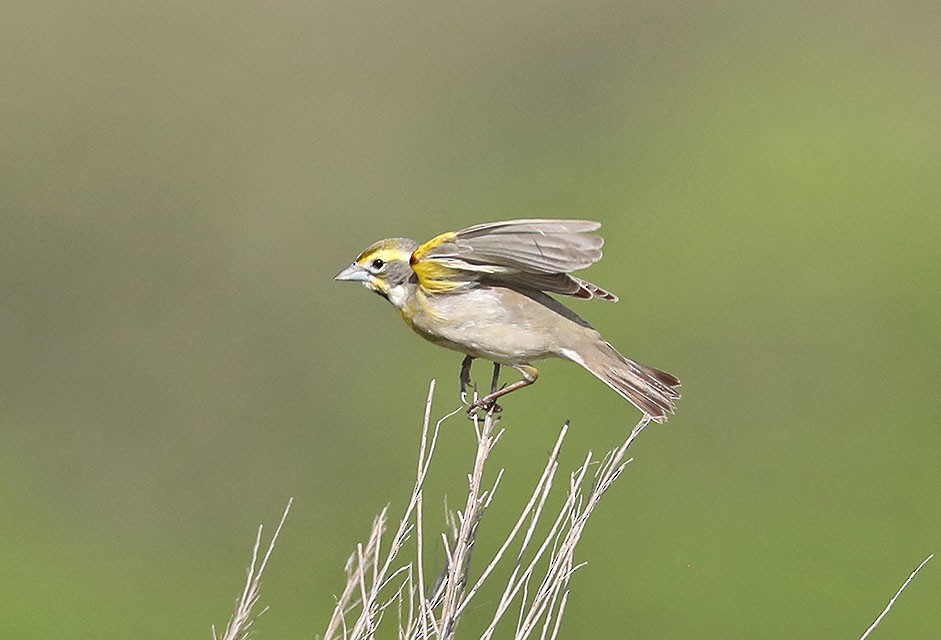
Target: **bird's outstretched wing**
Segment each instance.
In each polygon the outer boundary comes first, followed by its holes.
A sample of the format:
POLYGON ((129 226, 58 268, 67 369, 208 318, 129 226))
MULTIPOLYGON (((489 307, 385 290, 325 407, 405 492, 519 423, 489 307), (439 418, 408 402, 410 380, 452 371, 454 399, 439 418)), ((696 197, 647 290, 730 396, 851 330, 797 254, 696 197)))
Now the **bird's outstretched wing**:
POLYGON ((570 275, 574 271, 586 268, 601 259, 603 238, 590 233, 600 228, 598 222, 578 220, 525 219, 481 224, 455 232, 444 233, 421 245, 413 253, 410 261, 422 287, 431 292, 444 292, 476 282, 487 282, 585 298, 599 298, 617 302, 617 296, 593 284, 570 275))

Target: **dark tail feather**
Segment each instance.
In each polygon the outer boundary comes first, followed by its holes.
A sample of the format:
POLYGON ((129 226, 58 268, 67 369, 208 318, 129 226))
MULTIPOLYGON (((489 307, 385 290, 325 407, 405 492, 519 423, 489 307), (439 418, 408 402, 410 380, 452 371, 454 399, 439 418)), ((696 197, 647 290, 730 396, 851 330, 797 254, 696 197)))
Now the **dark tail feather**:
POLYGON ((675 401, 681 397, 676 388, 681 385, 680 380, 671 374, 633 361, 623 356, 607 342, 602 342, 588 354, 580 354, 582 358, 581 364, 597 377, 657 423, 666 422, 668 415, 675 411, 675 401))

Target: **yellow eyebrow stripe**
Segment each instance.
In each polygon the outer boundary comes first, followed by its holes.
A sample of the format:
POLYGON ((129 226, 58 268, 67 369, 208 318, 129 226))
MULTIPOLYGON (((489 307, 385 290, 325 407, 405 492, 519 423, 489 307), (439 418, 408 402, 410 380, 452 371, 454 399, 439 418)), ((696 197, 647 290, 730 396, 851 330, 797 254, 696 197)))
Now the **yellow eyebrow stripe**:
POLYGON ((357 263, 364 264, 378 258, 385 262, 400 261, 408 262, 411 256, 409 252, 390 247, 381 247, 371 251, 365 252, 357 258, 357 263))

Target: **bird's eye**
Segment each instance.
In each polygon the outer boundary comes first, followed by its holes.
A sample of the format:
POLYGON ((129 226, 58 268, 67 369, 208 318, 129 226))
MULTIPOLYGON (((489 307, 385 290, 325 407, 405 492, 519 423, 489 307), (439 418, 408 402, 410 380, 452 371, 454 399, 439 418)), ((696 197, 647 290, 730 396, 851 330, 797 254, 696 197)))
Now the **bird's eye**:
POLYGON ((376 258, 370 264, 371 268, 376 271, 380 270, 384 267, 385 263, 382 259, 376 258))

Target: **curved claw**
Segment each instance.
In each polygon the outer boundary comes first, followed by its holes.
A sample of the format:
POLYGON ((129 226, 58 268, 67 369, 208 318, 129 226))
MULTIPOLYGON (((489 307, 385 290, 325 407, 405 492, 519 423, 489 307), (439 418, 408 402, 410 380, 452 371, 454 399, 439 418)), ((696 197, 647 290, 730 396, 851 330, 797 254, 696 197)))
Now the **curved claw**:
POLYGON ((494 414, 502 412, 502 406, 496 404, 495 400, 485 397, 475 401, 468 407, 467 412, 469 418, 482 411, 487 413, 492 411, 494 414))

